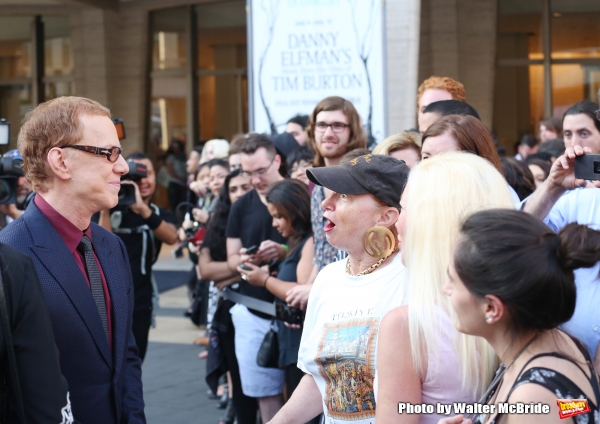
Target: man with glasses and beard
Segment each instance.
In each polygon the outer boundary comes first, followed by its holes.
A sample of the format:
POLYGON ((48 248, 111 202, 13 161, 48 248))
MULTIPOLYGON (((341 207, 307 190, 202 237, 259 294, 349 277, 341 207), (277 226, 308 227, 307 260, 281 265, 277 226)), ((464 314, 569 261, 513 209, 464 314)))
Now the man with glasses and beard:
MULTIPOLYGON (((237 272, 237 267, 246 261, 258 265, 272 264, 285 258, 286 252, 285 240, 272 225, 272 218, 267 208, 266 195, 272 186, 283 179, 279 172, 281 158, 277 153, 274 145, 266 134, 248 134, 241 148, 242 175, 249 176, 254 189, 243 196, 232 205, 226 228, 228 264, 230 269, 237 272), (247 254, 246 249, 253 246, 259 246, 255 254, 247 254)), ((243 392, 247 396, 257 398, 263 422, 268 422, 283 405, 284 370, 257 366, 257 354, 265 335, 269 330, 272 317, 238 303, 230 311, 235 330, 235 349, 238 362, 243 392)), ((240 293, 250 297, 272 303, 275 297, 265 288, 252 286, 243 280, 240 284, 240 293)), ((238 418, 239 423, 254 423, 252 416, 238 418)))
MULTIPOLYGON (((366 135, 362 125, 361 119, 352 102, 341 97, 334 96, 323 99, 319 102, 309 117, 307 131, 308 143, 314 154, 313 168, 338 165, 342 156, 354 149, 366 149, 366 135)), ((311 195, 311 219, 315 243, 314 257, 313 261, 314 267, 310 281, 314 281, 318 272, 327 265, 345 257, 345 253, 331 246, 327 241, 323 229, 325 222, 321 205, 329 193, 329 190, 322 186, 314 185, 311 195)), ((289 291, 286 300, 290 306, 305 309, 312 284, 297 285, 289 291)))
POLYGON ((121 154, 120 143, 108 109, 91 100, 77 97, 60 97, 39 105, 27 114, 18 137, 18 147, 24 160, 23 172, 37 194, 23 215, 0 233, 0 241, 20 250, 32 258, 38 274, 60 356, 61 371, 69 383, 73 414, 80 422, 88 424, 145 423, 140 361, 131 329, 134 296, 132 278, 124 245, 118 237, 90 221, 94 213, 117 206, 121 178, 129 169, 121 154))

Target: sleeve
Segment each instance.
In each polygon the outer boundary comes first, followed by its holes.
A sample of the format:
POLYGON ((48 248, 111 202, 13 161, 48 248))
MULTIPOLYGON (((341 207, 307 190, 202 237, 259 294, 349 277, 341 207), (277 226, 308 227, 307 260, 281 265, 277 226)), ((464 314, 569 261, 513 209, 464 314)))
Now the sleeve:
POLYGON ((569 223, 568 218, 568 210, 569 202, 566 201, 566 196, 570 193, 567 193, 560 198, 552 208, 549 213, 544 219, 543 222, 550 228, 557 233, 565 226, 569 223))
MULTIPOLYGON (((128 344, 126 349, 122 372, 123 379, 123 383, 121 395, 121 418, 120 422, 131 424, 138 423, 145 424, 146 422, 144 411, 144 405, 141 375, 141 362, 133 333, 131 327, 134 296, 130 296, 128 308, 128 344)), ((131 292, 133 295, 133 283, 127 253, 124 245, 121 239, 117 238, 122 256, 122 263, 124 268, 124 275, 128 276, 126 284, 130 287, 131 292)))
POLYGON ((2 245, 0 252, 3 265, 2 273, 10 317, 14 347, 26 419, 28 423, 73 423, 69 398, 67 381, 61 374, 59 359, 59 352, 54 340, 54 335, 49 314, 46 308, 39 279, 32 261, 28 256, 2 245))
POLYGON ((163 220, 167 222, 176 226, 178 225, 177 219, 175 215, 167 209, 161 207, 160 209, 159 207, 160 216, 163 220))
POLYGON ((241 217, 242 201, 246 199, 240 199, 232 205, 230 213, 228 218, 225 237, 228 238, 234 238, 241 239, 241 226, 240 226, 242 215, 241 217))
POLYGON ((314 355, 317 347, 311 345, 312 340, 311 339, 315 333, 317 324, 317 316, 320 309, 319 301, 321 298, 321 281, 323 281, 323 274, 321 271, 317 276, 309 295, 308 303, 302 330, 302 335, 299 349, 297 367, 306 374, 311 374, 307 366, 309 361, 314 361, 314 355))

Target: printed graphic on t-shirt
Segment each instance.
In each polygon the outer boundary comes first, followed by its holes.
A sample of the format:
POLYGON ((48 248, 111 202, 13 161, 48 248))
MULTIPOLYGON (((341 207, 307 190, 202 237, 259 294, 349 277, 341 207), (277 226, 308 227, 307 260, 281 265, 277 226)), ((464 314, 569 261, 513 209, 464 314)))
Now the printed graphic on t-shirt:
POLYGON ((334 418, 352 420, 375 417, 375 401, 373 389, 375 345, 379 321, 379 318, 355 319, 339 323, 325 324, 323 332, 314 361, 319 365, 319 372, 326 382, 325 403, 328 415, 334 418))

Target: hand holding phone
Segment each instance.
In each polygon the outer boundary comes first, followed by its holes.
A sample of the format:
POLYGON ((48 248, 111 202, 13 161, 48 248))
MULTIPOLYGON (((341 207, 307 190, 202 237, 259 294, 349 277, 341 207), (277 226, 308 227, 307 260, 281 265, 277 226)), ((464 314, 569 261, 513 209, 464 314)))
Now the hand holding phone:
POLYGON ((575 176, 577 179, 590 180, 600 180, 600 154, 585 154, 575 158, 575 176))
POLYGON ((246 271, 252 271, 252 268, 247 265, 243 263, 240 265, 239 266, 240 268, 246 271))
POLYGON ((275 304, 276 310, 276 318, 282 321, 286 322, 290 324, 302 324, 304 320, 304 314, 302 310, 278 302, 275 304))
POLYGON ((248 255, 251 255, 256 254, 259 248, 259 246, 257 245, 253 245, 253 246, 246 248, 246 252, 244 252, 248 255))

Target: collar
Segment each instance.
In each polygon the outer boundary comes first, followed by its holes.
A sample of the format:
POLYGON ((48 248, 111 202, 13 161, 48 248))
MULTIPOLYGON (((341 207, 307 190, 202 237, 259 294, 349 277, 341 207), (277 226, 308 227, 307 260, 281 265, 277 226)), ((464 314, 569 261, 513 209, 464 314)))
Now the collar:
POLYGON ((83 232, 67 219, 58 212, 38 193, 33 200, 35 204, 46 218, 48 219, 65 243, 71 254, 74 254, 84 234, 88 236, 92 241, 92 232, 90 226, 83 232))

